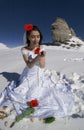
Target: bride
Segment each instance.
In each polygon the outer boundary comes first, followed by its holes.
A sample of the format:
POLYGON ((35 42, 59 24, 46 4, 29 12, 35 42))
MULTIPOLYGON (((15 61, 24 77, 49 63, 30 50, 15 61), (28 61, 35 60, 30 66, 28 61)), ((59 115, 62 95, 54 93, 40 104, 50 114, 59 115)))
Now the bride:
POLYGON ((42 35, 38 27, 34 25, 30 24, 27 24, 24 26, 25 30, 26 46, 22 47, 21 50, 22 55, 24 60, 26 64, 26 66, 23 71, 18 81, 19 82, 12 81, 5 89, 0 95, 0 108, 3 108, 3 112, 5 107, 9 108, 8 107, 12 104, 12 106, 15 110, 16 111, 16 115, 21 115, 25 110, 28 106, 27 102, 28 102, 34 99, 38 100, 38 105, 39 106, 35 107, 35 112, 29 116, 32 120, 35 117, 39 118, 58 117, 56 116, 61 117, 69 116, 72 114, 74 103, 74 95, 71 91, 70 85, 63 82, 62 83, 58 82, 54 82, 51 75, 47 73, 46 74, 45 64, 45 60, 46 52, 44 48, 41 44, 42 40, 42 35))

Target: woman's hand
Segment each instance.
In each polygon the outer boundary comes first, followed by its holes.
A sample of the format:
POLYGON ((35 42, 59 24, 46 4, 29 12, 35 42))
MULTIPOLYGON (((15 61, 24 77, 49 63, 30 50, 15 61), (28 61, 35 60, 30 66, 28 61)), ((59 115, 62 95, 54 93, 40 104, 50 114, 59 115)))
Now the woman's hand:
POLYGON ((46 51, 41 51, 38 55, 37 57, 39 57, 39 63, 41 68, 44 68, 45 66, 45 59, 46 51))
POLYGON ((41 58, 45 57, 46 53, 45 51, 41 51, 37 56, 37 58, 38 62, 41 58))
POLYGON ((44 52, 43 50, 41 53, 40 51, 40 56, 44 57, 46 54, 45 50, 44 52))

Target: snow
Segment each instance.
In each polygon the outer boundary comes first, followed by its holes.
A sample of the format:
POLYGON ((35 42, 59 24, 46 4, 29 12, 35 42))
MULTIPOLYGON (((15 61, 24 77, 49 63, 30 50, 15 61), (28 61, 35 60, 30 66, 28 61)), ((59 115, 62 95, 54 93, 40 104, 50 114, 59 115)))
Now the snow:
POLYGON ((1 43, 0 44, 0 50, 3 49, 8 49, 8 48, 5 44, 1 43))
MULTIPOLYGON (((48 46, 44 45, 44 47, 46 51, 46 69, 50 69, 51 71, 56 70, 61 76, 65 75, 69 80, 71 79, 76 83, 71 87, 80 89, 79 81, 78 83, 79 79, 80 79, 84 80, 84 49, 83 44, 84 44, 83 40, 82 42, 77 38, 75 37, 72 39, 82 44, 82 46, 78 48, 70 48, 72 49, 63 48, 61 45, 60 47, 56 46, 48 46)), ((23 46, 15 47, 17 48, 8 49, 4 44, 0 43, 0 81, 0 93, 8 84, 8 83, 12 81, 12 80, 16 80, 22 72, 22 71, 25 66, 21 53, 21 47, 23 46)), ((15 130, 19 130, 17 129, 24 130, 46 130, 76 130, 83 130, 84 128, 84 118, 71 118, 65 117, 67 118, 56 118, 56 121, 50 124, 45 124, 40 121, 37 119, 36 118, 34 123, 30 122, 30 120, 25 118, 25 119, 14 125, 15 126, 10 129, 15 130)), ((12 117, 13 119, 13 115, 11 118, 11 116, 7 119, 1 120, 0 123, 0 129, 3 130, 10 130, 9 123, 7 127, 3 125, 5 121, 11 122, 10 121, 12 117)), ((84 84, 82 84, 82 87, 84 87, 84 84)))

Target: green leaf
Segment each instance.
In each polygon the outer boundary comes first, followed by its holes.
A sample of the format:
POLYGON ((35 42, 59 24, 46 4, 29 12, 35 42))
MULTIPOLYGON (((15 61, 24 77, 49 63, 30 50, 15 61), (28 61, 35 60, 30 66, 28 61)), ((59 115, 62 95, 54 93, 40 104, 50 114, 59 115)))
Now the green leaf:
POLYGON ((33 111, 35 111, 33 107, 29 107, 31 108, 27 108, 25 112, 25 116, 26 114, 27 116, 33 113, 35 112, 33 111))
POLYGON ((26 116, 22 115, 16 118, 16 122, 18 122, 24 118, 26 116))
POLYGON ((20 121, 27 116, 33 113, 35 112, 33 111, 35 111, 33 107, 29 107, 31 108, 27 108, 23 115, 20 116, 16 118, 16 122, 19 122, 20 121))
POLYGON ((51 123, 56 120, 55 119, 54 117, 53 117, 49 117, 44 119, 44 123, 51 123))

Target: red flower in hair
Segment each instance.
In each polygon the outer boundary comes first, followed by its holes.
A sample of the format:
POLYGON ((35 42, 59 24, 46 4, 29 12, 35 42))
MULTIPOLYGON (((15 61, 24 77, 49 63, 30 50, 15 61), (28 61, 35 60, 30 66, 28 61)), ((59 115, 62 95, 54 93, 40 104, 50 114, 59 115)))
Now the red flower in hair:
POLYGON ((39 54, 40 50, 39 46, 38 49, 37 47, 34 51, 35 54, 39 54))
POLYGON ((28 31, 32 30, 33 29, 33 25, 31 24, 25 24, 24 27, 25 30, 28 31))
POLYGON ((30 107, 34 107, 38 106, 38 102, 35 98, 35 100, 31 100, 29 103, 30 107))

